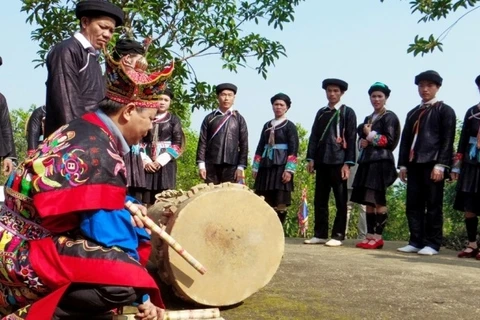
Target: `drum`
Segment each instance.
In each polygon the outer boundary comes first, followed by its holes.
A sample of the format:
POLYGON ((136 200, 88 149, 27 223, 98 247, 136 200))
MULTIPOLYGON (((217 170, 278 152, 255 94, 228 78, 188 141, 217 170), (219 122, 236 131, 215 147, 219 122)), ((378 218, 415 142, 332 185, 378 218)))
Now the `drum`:
POLYGON ((170 198, 166 193, 158 195, 156 204, 149 208, 148 214, 155 222, 159 222, 166 227, 166 231, 206 268, 207 272, 203 276, 197 271, 164 242, 154 235, 152 238, 152 253, 151 260, 158 268, 159 275, 162 281, 172 286, 179 297, 187 301, 208 306, 227 306, 241 302, 269 283, 279 267, 284 251, 284 235, 282 226, 275 211, 260 197, 256 195, 244 185, 225 183, 220 185, 197 185, 187 192, 174 193, 170 198))

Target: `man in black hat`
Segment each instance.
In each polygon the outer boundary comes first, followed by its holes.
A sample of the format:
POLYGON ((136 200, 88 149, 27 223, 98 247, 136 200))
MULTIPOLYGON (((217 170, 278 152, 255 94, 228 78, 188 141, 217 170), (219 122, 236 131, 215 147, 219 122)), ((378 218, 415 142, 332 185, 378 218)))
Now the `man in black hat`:
POLYGON ((407 115, 401 139, 398 165, 400 170, 399 177, 401 181, 407 184, 406 214, 409 226, 410 236, 408 245, 398 249, 398 251, 408 253, 417 253, 423 255, 433 255, 438 254, 442 240, 443 216, 443 200, 444 180, 451 166, 456 125, 456 118, 454 110, 442 101, 437 100, 436 95, 443 82, 442 77, 435 71, 429 70, 418 74, 415 78, 415 83, 418 87, 418 91, 421 98, 421 103, 410 111, 407 115))
MULTIPOLYGON (((16 158, 15 144, 14 144, 12 128, 8 106, 6 99, 3 94, 0 93, 0 160, 4 159, 3 160, 3 170, 4 174, 9 175, 13 170, 14 166, 13 162, 16 158)), ((0 66, 4 63, 0 56, 0 66)))
POLYGON ((70 38, 54 46, 47 56, 47 63, 48 76, 46 84, 47 88, 46 103, 45 135, 46 137, 63 125, 88 112, 96 109, 97 103, 105 97, 105 81, 103 77, 101 68, 97 60, 97 56, 100 49, 107 45, 113 34, 115 27, 123 24, 124 14, 120 8, 110 2, 101 0, 84 0, 77 4, 75 12, 77 17, 80 21, 80 31, 70 38))
POLYGON ((317 112, 312 128, 308 146, 307 157, 308 162, 307 169, 310 173, 316 173, 315 200, 314 198, 315 216, 314 237, 305 241, 306 244, 323 244, 334 247, 342 245, 345 235, 347 219, 347 183, 350 173, 350 166, 355 166, 356 130, 356 116, 353 109, 343 104, 340 99, 348 88, 348 84, 344 81, 339 79, 325 79, 322 84, 322 88, 326 91, 328 105, 317 112), (331 235, 331 239, 327 241, 329 221, 328 203, 330 192, 333 188, 337 211, 331 235))
POLYGON ((201 127, 197 151, 197 162, 199 169, 200 178, 209 183, 219 184, 225 182, 244 182, 244 170, 247 166, 248 152, 248 132, 245 120, 238 111, 233 109, 237 87, 230 83, 223 83, 216 86, 216 92, 219 104, 218 109, 207 115, 204 120, 201 127))

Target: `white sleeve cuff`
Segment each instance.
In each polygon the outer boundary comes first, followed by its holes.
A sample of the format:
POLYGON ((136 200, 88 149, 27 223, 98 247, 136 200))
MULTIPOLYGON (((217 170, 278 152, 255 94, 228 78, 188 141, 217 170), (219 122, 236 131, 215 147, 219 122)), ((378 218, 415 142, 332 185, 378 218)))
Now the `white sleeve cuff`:
POLYGON ((403 166, 398 167, 400 168, 400 171, 405 171, 406 172, 407 171, 407 167, 403 166))
POLYGON ((438 171, 444 172, 445 167, 440 165, 435 165, 434 168, 436 170, 440 170, 438 171))
POLYGON ((169 162, 170 162, 172 158, 171 155, 165 152, 165 153, 160 154, 157 158, 156 161, 157 162, 162 166, 164 166, 169 162))
POLYGON ((140 152, 141 158, 144 163, 145 164, 153 162, 149 156, 145 153, 144 152, 140 152))
POLYGON ((198 169, 200 170, 204 170, 206 169, 205 162, 199 162, 198 165, 198 169))
POLYGON ((454 168, 450 171, 453 173, 461 174, 460 173, 461 169, 459 168, 454 168))
POLYGON ((242 166, 237 166, 237 170, 245 171, 243 170, 246 169, 242 166))
POLYGON ((377 132, 375 131, 371 131, 367 137, 366 138, 367 141, 371 142, 377 134, 377 132))

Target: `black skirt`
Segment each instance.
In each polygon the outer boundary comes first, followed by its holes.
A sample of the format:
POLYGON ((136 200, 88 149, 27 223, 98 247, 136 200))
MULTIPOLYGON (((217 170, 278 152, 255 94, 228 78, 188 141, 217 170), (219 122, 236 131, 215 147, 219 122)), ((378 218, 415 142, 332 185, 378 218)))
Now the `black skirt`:
POLYGON ((127 172, 127 186, 135 188, 145 188, 146 184, 145 173, 142 160, 140 154, 136 154, 132 152, 130 152, 124 156, 125 165, 127 172))
POLYGON ((357 170, 352 187, 353 187, 351 201, 357 203, 365 205, 374 206, 379 205, 386 206, 386 189, 393 184, 398 177, 396 169, 393 161, 387 160, 378 161, 360 164, 357 170))
POLYGON ((175 160, 172 160, 165 165, 165 166, 160 168, 157 172, 153 173, 145 172, 146 185, 146 189, 155 192, 161 192, 160 190, 176 189, 176 182, 177 164, 175 160))
POLYGON ((258 191, 273 191, 277 190, 286 191, 290 191, 290 192, 294 190, 294 183, 293 185, 294 174, 292 174, 292 178, 289 183, 284 184, 282 181, 282 176, 285 169, 285 165, 277 166, 279 165, 275 165, 270 167, 260 167, 258 171, 257 176, 255 180, 254 189, 258 191))
POLYGON ((476 214, 480 214, 480 166, 478 165, 467 163, 463 163, 460 176, 457 185, 457 192, 453 206, 455 210, 458 210, 464 212, 471 212, 476 214))
POLYGON ((291 203, 291 193, 294 189, 293 181, 294 177, 293 173, 291 179, 287 184, 282 183, 282 176, 285 169, 285 165, 278 166, 278 164, 270 167, 260 167, 258 171, 254 186, 255 192, 257 195, 264 196, 266 201, 270 206, 275 207, 281 204, 289 206, 291 203))

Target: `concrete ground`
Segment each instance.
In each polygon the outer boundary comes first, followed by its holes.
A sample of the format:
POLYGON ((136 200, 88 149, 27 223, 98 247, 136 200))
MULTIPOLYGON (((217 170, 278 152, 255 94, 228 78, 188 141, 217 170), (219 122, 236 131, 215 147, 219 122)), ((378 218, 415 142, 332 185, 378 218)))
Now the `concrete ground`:
MULTIPOLYGON (((270 283, 264 288, 237 306, 221 309, 221 316, 228 320, 265 319, 394 319, 480 319, 480 308, 477 300, 480 295, 480 262, 473 259, 459 259, 453 251, 442 249, 439 255, 430 257, 397 253, 396 248, 406 244, 402 242, 388 242, 382 250, 367 250, 354 248, 355 240, 346 240, 344 246, 337 248, 331 248, 320 245, 303 245, 303 239, 287 239, 284 258, 278 271, 270 283)), ((169 307, 176 308, 193 308, 175 303, 169 307)))

